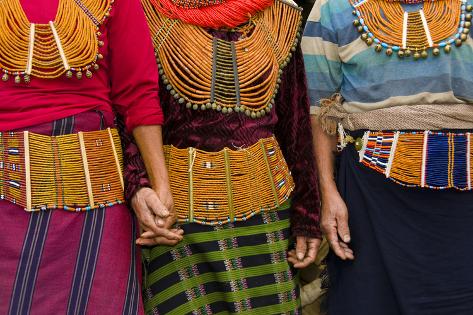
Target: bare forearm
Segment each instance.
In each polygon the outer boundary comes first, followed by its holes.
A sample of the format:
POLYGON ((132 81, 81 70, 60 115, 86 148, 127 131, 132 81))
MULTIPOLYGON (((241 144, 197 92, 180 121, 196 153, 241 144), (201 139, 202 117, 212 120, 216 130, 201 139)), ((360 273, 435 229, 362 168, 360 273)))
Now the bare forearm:
POLYGON ((336 149, 336 136, 332 136, 323 131, 316 116, 311 117, 312 128, 314 135, 314 151, 317 169, 318 169, 319 185, 322 198, 323 198, 337 189, 334 178, 334 153, 336 149))
POLYGON ((167 189, 169 185, 168 178, 163 149, 162 132, 161 126, 157 125, 151 125, 149 126, 139 126, 133 130, 133 134, 140 151, 142 157, 145 164, 149 179, 151 184, 154 189, 158 190, 162 188, 167 189))

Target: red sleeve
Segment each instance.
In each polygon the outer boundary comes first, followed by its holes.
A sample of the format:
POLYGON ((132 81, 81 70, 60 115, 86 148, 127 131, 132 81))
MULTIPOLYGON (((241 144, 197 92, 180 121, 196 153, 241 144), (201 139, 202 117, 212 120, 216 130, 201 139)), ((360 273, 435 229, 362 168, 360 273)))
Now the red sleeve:
POLYGON ((109 26, 109 39, 111 94, 112 103, 116 110, 124 117, 127 130, 131 131, 136 127, 142 125, 161 125, 163 121, 163 115, 158 96, 158 72, 149 30, 145 18, 144 13, 139 0, 116 0, 113 9, 113 14, 109 26))
POLYGON ((281 87, 276 102, 276 109, 278 117, 278 122, 275 133, 295 182, 295 189, 291 198, 291 226, 293 235, 321 238, 321 232, 319 227, 320 205, 317 182, 317 176, 313 152, 313 143, 310 119, 309 104, 303 59, 301 51, 299 47, 284 72, 281 81, 281 87))

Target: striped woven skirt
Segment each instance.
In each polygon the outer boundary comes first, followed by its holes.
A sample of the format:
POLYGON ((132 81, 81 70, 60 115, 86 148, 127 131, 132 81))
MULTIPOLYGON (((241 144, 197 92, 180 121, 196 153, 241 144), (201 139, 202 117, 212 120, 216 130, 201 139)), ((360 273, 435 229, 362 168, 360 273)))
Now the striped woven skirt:
MULTIPOLYGON (((130 211, 123 204, 87 212, 69 212, 62 210, 54 210, 28 213, 19 206, 2 199, 0 203, 0 314, 93 314, 128 315, 143 314, 140 290, 140 268, 138 252, 134 243, 136 232, 135 220, 130 211)), ((31 128, 32 132, 50 135, 58 135, 81 131, 95 130, 108 127, 113 121, 111 115, 89 112, 31 128)))
POLYGON ((243 222, 212 227, 193 223, 180 226, 185 232, 184 240, 174 247, 160 246, 144 250, 144 257, 147 275, 144 291, 145 301, 145 309, 148 314, 227 314, 231 313, 246 314, 300 314, 300 306, 298 280, 287 261, 287 251, 290 244, 289 233, 289 206, 286 202, 278 210, 257 215, 243 222))

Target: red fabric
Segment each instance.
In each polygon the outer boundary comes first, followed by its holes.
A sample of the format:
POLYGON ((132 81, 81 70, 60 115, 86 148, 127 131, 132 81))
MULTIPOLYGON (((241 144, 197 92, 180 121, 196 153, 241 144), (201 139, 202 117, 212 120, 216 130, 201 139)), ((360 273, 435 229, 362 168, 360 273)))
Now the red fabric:
MULTIPOLYGON (((158 90, 158 76, 148 27, 139 0, 115 0, 110 18, 101 28, 102 38, 105 44, 99 51, 105 58, 99 62, 100 68, 91 79, 68 79, 64 76, 51 80, 32 77, 30 84, 15 84, 12 78, 6 83, 0 81, 0 131, 14 130, 51 121, 94 109, 111 112, 113 107, 125 117, 125 122, 129 131, 139 125, 161 124, 164 119, 157 96, 158 90)), ((54 19, 57 9, 58 0, 21 0, 24 10, 31 22, 44 23, 54 19)))

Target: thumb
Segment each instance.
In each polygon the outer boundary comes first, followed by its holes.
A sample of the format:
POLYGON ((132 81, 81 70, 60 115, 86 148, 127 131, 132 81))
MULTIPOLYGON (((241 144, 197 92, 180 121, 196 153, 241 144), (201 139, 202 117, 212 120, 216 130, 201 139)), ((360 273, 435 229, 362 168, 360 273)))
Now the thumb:
POLYGON ((345 213, 337 217, 337 227, 338 233, 340 237, 343 241, 345 243, 349 243, 351 239, 348 221, 348 215, 349 214, 345 213))
POLYGON ((161 218, 165 218, 169 216, 169 212, 166 206, 162 203, 157 194, 153 191, 152 191, 145 197, 147 206, 149 207, 156 216, 161 218))
POLYGON ((307 242, 306 237, 298 236, 296 240, 296 255, 298 259, 298 260, 302 261, 304 259, 307 249, 307 242))

